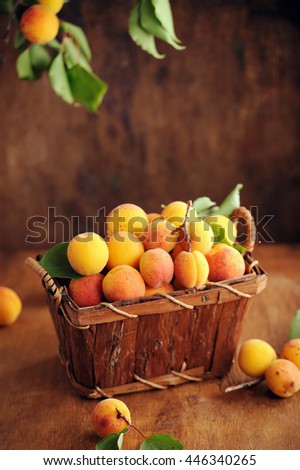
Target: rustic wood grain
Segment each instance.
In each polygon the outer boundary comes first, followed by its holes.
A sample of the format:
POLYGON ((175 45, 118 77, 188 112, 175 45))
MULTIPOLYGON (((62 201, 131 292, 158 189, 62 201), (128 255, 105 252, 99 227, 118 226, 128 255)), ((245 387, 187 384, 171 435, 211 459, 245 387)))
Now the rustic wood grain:
MULTIPOLYGON (((0 252, 0 282, 16 289, 24 303, 23 312, 15 324, 9 328, 0 328, 0 417, 1 449, 93 449, 97 439, 92 427, 90 417, 96 401, 79 398, 69 383, 65 370, 58 358, 58 343, 42 287, 35 274, 25 265, 24 260, 29 253, 22 251, 16 253, 0 252)), ((146 435, 162 432, 170 433, 183 441, 185 449, 299 449, 300 443, 299 421, 300 417, 300 393, 288 399, 274 398, 263 383, 253 389, 224 394, 223 390, 227 385, 246 380, 235 364, 224 380, 211 380, 179 386, 162 391, 141 392, 120 396, 130 408, 134 422, 146 435)), ((266 289, 255 297, 243 325, 240 342, 253 336, 268 340, 278 351, 286 340, 290 321, 300 304, 300 270, 300 245, 278 246, 270 244, 256 248, 256 257, 268 273, 268 284, 266 289)), ((136 449, 141 441, 140 437, 132 430, 125 440, 125 448, 136 449)))

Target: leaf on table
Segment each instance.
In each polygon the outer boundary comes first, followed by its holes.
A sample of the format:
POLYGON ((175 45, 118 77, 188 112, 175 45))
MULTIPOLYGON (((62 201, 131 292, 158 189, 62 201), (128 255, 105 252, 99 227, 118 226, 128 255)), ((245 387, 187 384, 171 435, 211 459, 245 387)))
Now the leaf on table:
POLYGON ((169 0, 151 0, 153 6, 155 11, 155 15, 157 19, 158 19, 162 26, 168 33, 172 38, 172 39, 178 43, 182 43, 181 42, 176 35, 174 27, 173 17, 171 8, 169 0))
POLYGON ((57 95, 61 98, 66 102, 70 104, 74 104, 74 100, 68 79, 67 73, 62 53, 59 53, 53 60, 48 72, 49 79, 52 86, 57 95))
POLYGON ((155 39, 153 35, 144 30, 140 24, 140 2, 137 2, 135 6, 132 9, 130 13, 128 30, 129 34, 133 41, 145 51, 157 59, 161 59, 165 57, 165 55, 158 52, 156 48, 155 39))
POLYGON ((118 450, 122 449, 123 440, 124 436, 124 431, 120 432, 122 433, 114 433, 110 434, 99 441, 97 443, 95 449, 98 450, 118 450))
POLYGON ((155 10, 153 5, 150 0, 141 0, 140 5, 140 23, 143 29, 154 36, 164 41, 176 49, 181 50, 185 49, 185 47, 177 43, 171 36, 162 26, 162 25, 155 15, 155 10))
POLYGON ((63 50, 64 60, 66 65, 69 69, 78 64, 82 67, 91 72, 91 68, 87 60, 84 55, 82 55, 80 50, 76 44, 74 42, 72 38, 68 37, 66 37, 63 41, 63 50))
POLYGON ((46 252, 40 261, 40 265, 49 273, 51 277, 59 278, 78 279, 82 277, 82 276, 74 271, 70 264, 68 260, 67 255, 68 242, 64 242, 57 244, 46 252))
POLYGON ((86 36, 83 30, 78 26, 72 24, 65 21, 61 21, 60 23, 60 27, 61 31, 67 33, 77 42, 79 47, 81 51, 84 55, 87 60, 87 61, 91 61, 92 55, 88 41, 86 36))
POLYGON ((178 440, 166 434, 158 434, 151 436, 144 440, 140 446, 140 450, 182 450, 183 448, 183 444, 178 440))
POLYGON ((198 216, 207 215, 211 212, 211 208, 216 206, 216 203, 212 201, 209 197, 207 197, 203 196, 205 197, 200 197, 195 200, 192 205, 195 209, 198 216))
POLYGON ((44 46, 36 44, 34 44, 29 48, 30 54, 30 58, 33 69, 38 73, 42 72, 48 68, 52 60, 50 55, 44 46))
POLYGON ((106 92, 108 87, 106 83, 100 79, 94 74, 79 65, 75 65, 75 66, 68 70, 67 75, 71 91, 73 97, 90 111, 95 112, 98 108, 101 103, 106 92))
POLYGON ((31 62, 30 54, 30 50, 29 48, 27 49, 21 53, 19 55, 16 62, 16 66, 18 77, 22 80, 33 80, 37 77, 33 69, 31 62))
POLYGON ((218 210, 218 214, 223 215, 229 217, 236 208, 240 207, 240 192, 243 187, 243 184, 237 184, 235 188, 233 190, 224 200, 221 204, 218 210))

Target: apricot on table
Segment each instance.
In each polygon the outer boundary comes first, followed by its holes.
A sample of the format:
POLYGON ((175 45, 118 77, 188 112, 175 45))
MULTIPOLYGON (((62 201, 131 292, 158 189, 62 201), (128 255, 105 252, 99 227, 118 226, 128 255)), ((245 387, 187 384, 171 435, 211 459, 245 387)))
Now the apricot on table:
POLYGON ((70 264, 76 272, 82 275, 90 275, 99 273, 107 264, 109 253, 107 245, 101 236, 93 232, 87 232, 75 236, 69 243, 67 251, 67 257, 70 264))
POLYGON ((12 324, 16 321, 20 314, 22 309, 22 303, 20 298, 16 292, 12 289, 8 287, 4 286, 0 286, 0 326, 7 326, 12 324))
POLYGON ((50 41, 55 38, 58 33, 59 27, 59 21, 57 17, 54 12, 50 9, 43 5, 33 5, 26 9, 21 18, 20 27, 23 34, 28 41, 32 43, 40 44, 44 44, 50 41))
POLYGON ((127 231, 133 233, 137 236, 144 233, 147 229, 148 225, 148 220, 146 212, 140 207, 134 204, 130 203, 125 203, 120 205, 119 205, 110 211, 107 215, 105 225, 106 235, 109 236, 116 232, 127 231))
POLYGON ((197 288, 204 284, 207 280, 209 272, 209 266, 207 261, 204 255, 196 250, 191 252, 181 251, 175 259, 174 264, 174 272, 177 283, 185 288, 191 288, 195 287, 197 288))
POLYGON ((140 259, 144 252, 144 246, 137 236, 127 231, 120 231, 113 234, 106 238, 106 242, 108 247, 109 252, 109 256, 107 266, 108 269, 111 269, 116 266, 124 264, 129 265, 137 269, 139 266, 140 259))
POLYGON ((238 362, 239 366, 243 372, 247 375, 251 377, 258 378, 264 375, 266 370, 271 363, 273 361, 278 357, 274 349, 270 344, 263 340, 254 338, 248 340, 243 343, 239 351, 238 358, 238 362))
POLYGON ((154 288, 160 287, 164 283, 170 283, 173 277, 174 271, 174 264, 172 259, 169 253, 161 248, 155 248, 147 251, 141 257, 139 265, 141 274, 146 284, 154 288))
POLYGON ((131 415, 129 410, 126 404, 120 400, 113 398, 108 398, 98 403, 94 409, 92 413, 92 423, 98 435, 103 438, 110 434, 115 433, 120 433, 131 424, 131 415))
POLYGON ((292 362, 300 369, 300 338, 294 338, 286 343, 281 350, 280 354, 280 358, 288 359, 288 360, 292 362))
POLYGON ((124 300, 128 300, 133 298, 140 297, 144 296, 145 292, 145 283, 139 271, 131 266, 125 265, 119 265, 110 270, 106 275, 103 280, 103 292, 108 301, 112 302, 117 301, 124 300))
POLYGON ((243 276, 245 269, 245 264, 243 256, 234 248, 225 244, 221 243, 213 246, 205 255, 209 265, 209 280, 216 282, 236 278, 243 276))
POLYGON ((286 359, 279 358, 275 360, 270 364, 265 373, 265 379, 268 386, 272 392, 276 395, 280 397, 286 398, 290 397, 295 393, 300 390, 300 372, 296 365, 292 362, 286 359))
POLYGON ((69 284, 68 290, 71 298, 79 307, 86 307, 96 305, 100 303, 102 299, 102 284, 104 275, 100 273, 92 275, 84 276, 79 279, 72 279, 69 284))
POLYGON ((37 0, 39 4, 43 5, 47 7, 53 11, 54 13, 58 13, 62 8, 64 4, 64 0, 37 0))

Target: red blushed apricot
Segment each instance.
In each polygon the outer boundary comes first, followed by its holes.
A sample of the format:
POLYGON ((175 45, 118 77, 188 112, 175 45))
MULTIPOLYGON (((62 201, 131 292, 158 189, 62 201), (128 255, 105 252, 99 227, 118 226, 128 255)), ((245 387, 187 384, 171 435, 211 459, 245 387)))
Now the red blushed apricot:
POLYGON ((112 398, 110 398, 102 401, 97 404, 92 413, 92 423, 98 435, 102 438, 110 434, 115 433, 119 433, 129 426, 131 422, 131 417, 130 412, 126 404, 120 400, 112 398))
POLYGON ((209 265, 209 280, 216 282, 239 277, 243 276, 245 269, 245 264, 244 260, 242 256, 236 249, 225 244, 220 243, 213 246, 213 248, 205 255, 209 265))
POLYGON ((115 267, 109 271, 106 275, 103 280, 103 292, 107 300, 111 302, 123 300, 128 300, 133 298, 140 297, 144 296, 145 292, 145 283, 140 273, 134 268, 130 266, 126 265, 121 265, 115 267))
POLYGON ((166 251, 169 252, 174 248, 177 242, 178 237, 178 233, 172 233, 174 226, 167 221, 162 218, 157 220, 156 218, 149 224, 148 228, 143 237, 143 241, 145 249, 146 250, 157 248, 161 248, 166 251))
POLYGON ((204 255, 197 251, 187 252, 182 250, 177 256, 174 262, 174 269, 175 277, 178 283, 185 288, 199 287, 204 284, 207 280, 208 275, 209 271, 209 267, 206 259, 204 255))
POLYGON ((102 299, 102 284, 104 277, 101 273, 93 275, 87 276, 75 280, 71 280, 68 288, 70 296, 75 303, 80 307, 84 307, 96 305, 100 303, 102 299))
POLYGON ((155 248, 147 251, 143 254, 140 260, 140 272, 146 284, 154 288, 161 286, 163 282, 170 283, 173 277, 174 271, 174 264, 172 259, 168 252, 167 252, 161 248, 155 248))
POLYGON ((58 32, 59 28, 59 21, 57 17, 53 11, 45 6, 41 5, 33 5, 26 9, 21 18, 20 28, 23 34, 28 41, 32 43, 40 44, 44 44, 50 41, 55 38, 58 32))

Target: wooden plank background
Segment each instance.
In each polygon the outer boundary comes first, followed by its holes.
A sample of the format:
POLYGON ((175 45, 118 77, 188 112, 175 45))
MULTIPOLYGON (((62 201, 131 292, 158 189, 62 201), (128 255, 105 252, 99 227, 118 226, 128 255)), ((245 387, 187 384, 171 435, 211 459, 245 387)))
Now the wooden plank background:
MULTIPOLYGON (((172 4, 177 34, 188 48, 180 53, 158 42, 159 51, 167 53, 165 60, 155 60, 137 47, 127 35, 128 15, 133 2, 128 0, 100 1, 87 0, 83 2, 73 0, 64 7, 64 18, 81 24, 85 29, 93 51, 93 68, 110 86, 98 115, 65 105, 51 90, 46 76, 35 83, 18 81, 15 70, 16 52, 11 43, 4 48, 5 60, 0 67, 0 186, 1 248, 20 248, 25 245, 27 219, 34 215, 47 216, 48 206, 56 207, 56 215, 80 216, 80 232, 86 228, 86 215, 94 216, 99 208, 105 206, 109 209, 121 202, 130 201, 140 204, 148 211, 158 211, 161 204, 176 199, 186 199, 208 194, 219 203, 237 182, 244 182, 242 201, 247 206, 258 206, 258 219, 267 213, 276 215, 267 227, 275 242, 299 240, 300 219, 294 215, 299 195, 300 167, 300 142, 299 133, 300 111, 300 38, 298 5, 296 1, 263 0, 259 1, 173 0, 172 4)), ((63 234, 62 224, 56 224, 56 241, 70 237, 68 226, 63 234)), ((0 28, 4 31, 6 15, 0 15, 0 28)), ((54 225, 50 220, 50 236, 54 225)))

